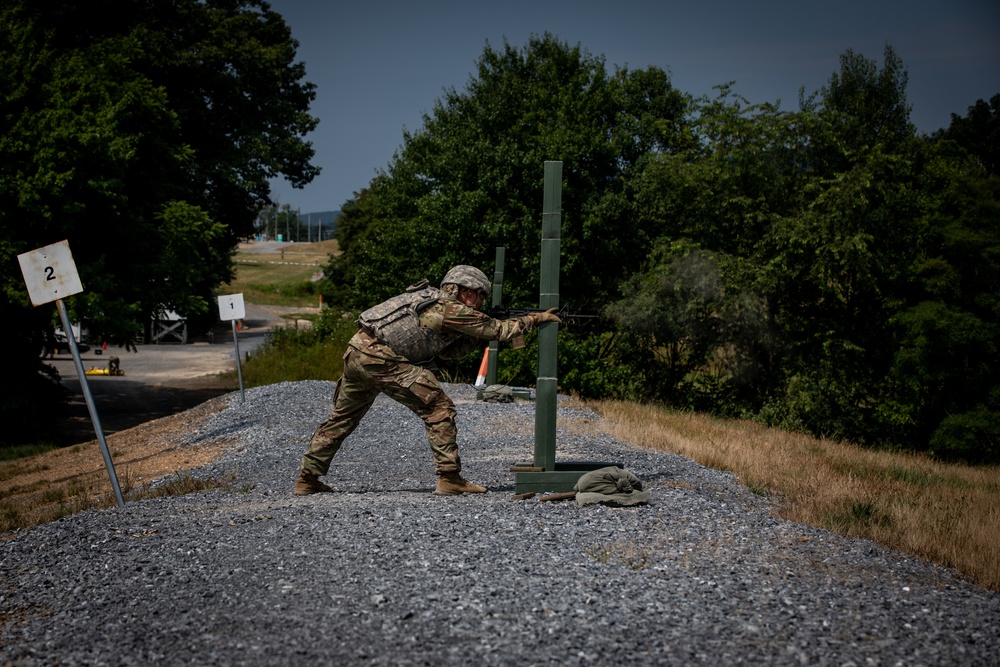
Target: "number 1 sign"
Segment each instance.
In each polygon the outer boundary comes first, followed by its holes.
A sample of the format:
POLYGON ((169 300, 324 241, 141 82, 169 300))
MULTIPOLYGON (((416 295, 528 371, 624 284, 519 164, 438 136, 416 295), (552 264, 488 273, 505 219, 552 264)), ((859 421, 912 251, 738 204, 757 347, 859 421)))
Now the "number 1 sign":
POLYGON ((19 255, 18 259, 32 304, 38 306, 82 292, 83 288, 68 243, 66 240, 19 255))
POLYGON ((232 325, 233 336, 241 395, 241 402, 245 401, 245 395, 242 374, 236 322, 245 318, 245 308, 242 293, 228 295, 222 295, 218 296, 218 302, 220 317, 221 321, 230 320, 232 325))
POLYGON ((230 295, 220 295, 218 298, 219 311, 221 320, 241 320, 245 318, 245 308, 242 293, 230 295))

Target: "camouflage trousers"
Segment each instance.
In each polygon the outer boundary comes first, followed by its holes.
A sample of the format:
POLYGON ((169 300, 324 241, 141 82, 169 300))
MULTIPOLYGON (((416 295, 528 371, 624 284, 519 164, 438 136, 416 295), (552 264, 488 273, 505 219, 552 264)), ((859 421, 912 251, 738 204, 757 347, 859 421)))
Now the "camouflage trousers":
POLYGON ((383 393, 407 407, 423 420, 434 461, 437 474, 461 471, 461 465, 457 445, 456 410, 453 402, 446 394, 433 373, 421 367, 368 355, 350 346, 344 357, 344 371, 335 391, 332 415, 317 428, 310 441, 309 449, 302 458, 301 469, 312 474, 325 475, 328 471, 333 458, 346 438, 354 431, 379 394, 383 393))

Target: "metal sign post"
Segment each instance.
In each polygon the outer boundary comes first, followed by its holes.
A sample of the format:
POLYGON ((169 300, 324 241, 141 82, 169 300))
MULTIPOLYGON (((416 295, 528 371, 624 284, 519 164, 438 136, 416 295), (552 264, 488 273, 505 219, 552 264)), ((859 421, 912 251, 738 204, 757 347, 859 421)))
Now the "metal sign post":
POLYGON ((238 342, 236 322, 245 318, 245 308, 242 293, 231 295, 218 296, 218 301, 220 316, 221 320, 231 320, 237 368, 240 387, 241 398, 241 402, 245 402, 245 396, 241 365, 241 360, 238 342))
MULTIPOLYGON (((570 492, 580 477, 588 471, 619 464, 599 462, 556 462, 557 376, 558 323, 548 322, 540 325, 538 336, 539 348, 535 414, 535 447, 533 464, 519 463, 512 467, 515 477, 515 493, 531 492, 570 492)), ((545 161, 544 166, 544 188, 542 224, 539 308, 544 309, 559 308, 562 161, 545 161)))
POLYGON ((32 303, 34 307, 55 301, 74 361, 83 392, 118 506, 124 507, 124 499, 87 379, 63 298, 84 291, 67 241, 63 241, 17 256, 32 303))

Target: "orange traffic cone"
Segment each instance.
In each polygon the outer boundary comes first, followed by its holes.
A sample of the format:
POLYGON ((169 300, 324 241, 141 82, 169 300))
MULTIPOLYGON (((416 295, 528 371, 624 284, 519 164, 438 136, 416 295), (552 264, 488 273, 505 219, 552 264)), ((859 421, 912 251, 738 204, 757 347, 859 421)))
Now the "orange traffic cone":
POLYGON ((478 389, 485 387, 486 383, 486 378, 488 366, 488 356, 489 348, 487 347, 484 352, 477 378, 474 386, 478 389))

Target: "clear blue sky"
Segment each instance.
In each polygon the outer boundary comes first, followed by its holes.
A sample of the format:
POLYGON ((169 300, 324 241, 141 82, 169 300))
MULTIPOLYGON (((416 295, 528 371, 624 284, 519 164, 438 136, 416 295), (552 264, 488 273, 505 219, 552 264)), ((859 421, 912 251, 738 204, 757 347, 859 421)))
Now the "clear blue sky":
POLYGON ((1000 3, 995 0, 848 0, 822 3, 809 0, 716 1, 632 0, 512 0, 485 2, 471 0, 378 1, 274 0, 270 6, 285 17, 300 45, 298 54, 318 92, 311 111, 321 122, 310 136, 322 174, 303 190, 295 190, 282 181, 273 183, 275 199, 304 213, 337 209, 386 167, 401 144, 403 129, 417 130, 446 88, 464 89, 486 44, 501 49, 505 40, 521 49, 530 36, 550 32, 565 42, 604 57, 609 73, 618 65, 638 70, 653 65, 668 71, 675 87, 693 95, 709 94, 716 85, 735 80, 735 91, 753 103, 781 101, 781 109, 796 110, 800 86, 810 93, 822 87, 839 68, 839 56, 849 48, 881 64, 885 44, 890 43, 908 71, 911 118, 921 132, 929 133, 949 125, 951 112, 964 116, 971 105, 1000 92, 1000 3))

